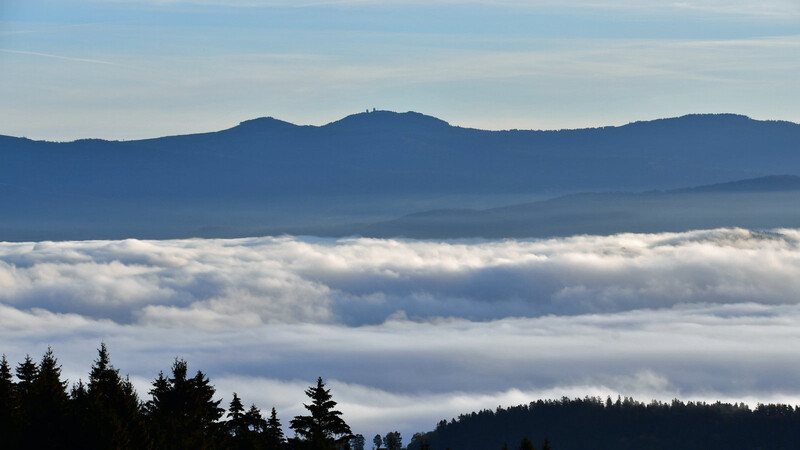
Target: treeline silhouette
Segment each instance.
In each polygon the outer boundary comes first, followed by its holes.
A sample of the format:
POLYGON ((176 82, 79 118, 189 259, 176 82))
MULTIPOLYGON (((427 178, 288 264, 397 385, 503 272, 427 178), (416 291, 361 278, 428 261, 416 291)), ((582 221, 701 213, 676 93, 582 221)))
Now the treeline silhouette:
POLYGON ((800 408, 781 404, 761 404, 753 409, 742 403, 714 403, 673 401, 669 403, 654 401, 646 404, 630 398, 602 399, 598 397, 571 399, 565 397, 560 400, 540 400, 529 404, 470 413, 461 415, 456 419, 440 421, 434 431, 414 434, 407 450, 441 449, 476 450, 549 448, 551 441, 557 450, 588 449, 730 449, 735 448, 758 449, 800 449, 800 408), (533 446, 537 442, 545 442, 540 446, 533 446))
POLYGON ((68 382, 61 377, 61 369, 50 347, 37 364, 29 355, 15 367, 14 373, 4 354, 0 362, 0 448, 9 449, 251 449, 274 450, 278 449, 319 450, 349 449, 351 440, 357 438, 335 408, 336 404, 321 378, 305 391, 311 402, 304 405, 310 415, 293 417, 290 426, 297 436, 287 439, 284 434, 274 406, 266 419, 254 404, 248 410, 235 392, 226 413, 220 406, 221 400, 214 400, 215 388, 201 371, 190 377, 186 361, 176 358, 168 376, 161 372, 152 383, 149 401, 140 400, 129 378, 121 376, 111 363, 106 346, 101 344, 86 383, 79 381, 68 390, 68 382))
MULTIPOLYGON (((169 449, 364 450, 366 438, 353 434, 321 378, 306 390, 308 415, 295 416, 289 423, 296 436, 286 438, 274 407, 266 418, 254 404, 248 408, 235 392, 225 412, 207 376, 200 371, 191 376, 185 360, 176 358, 168 375, 161 371, 151 384, 148 401, 140 399, 128 377, 123 377, 111 363, 107 347, 102 343, 85 384, 81 379, 69 388, 53 351, 49 348, 37 363, 29 355, 12 369, 4 354, 0 360, 0 448, 17 449, 169 449)), ((570 399, 565 397, 560 400, 539 400, 530 404, 464 414, 450 421, 441 420, 432 432, 414 434, 406 450, 550 450, 551 441, 557 450, 591 449, 795 449, 800 448, 800 407, 778 404, 761 404, 752 409, 744 403, 664 402, 654 401, 646 404, 630 398, 604 399, 597 397, 570 399)), ((395 431, 373 437, 375 449, 402 450, 402 437, 395 431)))

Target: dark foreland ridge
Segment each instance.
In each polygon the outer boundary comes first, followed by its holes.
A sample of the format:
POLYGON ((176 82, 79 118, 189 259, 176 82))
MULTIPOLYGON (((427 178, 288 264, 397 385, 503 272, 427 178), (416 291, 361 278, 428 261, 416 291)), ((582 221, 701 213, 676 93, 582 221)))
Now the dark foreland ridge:
POLYGON ((758 449, 800 449, 800 407, 783 404, 759 404, 754 410, 745 404, 690 402, 685 403, 676 399, 669 403, 654 401, 643 403, 630 398, 605 399, 589 397, 582 399, 569 399, 565 397, 560 400, 538 400, 529 404, 463 414, 449 421, 441 420, 434 431, 414 435, 408 446, 408 450, 439 449, 481 450, 526 448, 521 445, 522 440, 532 441, 537 449, 552 448, 563 450, 604 449, 612 450, 723 449, 737 448, 758 449))
POLYGON ((442 120, 417 113, 374 112, 353 115, 323 126, 299 126, 271 118, 252 119, 224 131, 131 141, 82 140, 60 143, 1 136, 0 141, 0 210, 0 240, 147 237, 186 237, 198 235, 241 235, 277 228, 378 222, 418 211, 456 207, 489 208, 576 192, 642 191, 699 186, 778 174, 800 176, 800 125, 791 122, 759 121, 732 114, 694 115, 601 128, 552 131, 488 131, 451 126, 442 120))
MULTIPOLYGON (((776 175, 676 190, 630 193, 587 193, 567 195, 547 200, 486 209, 441 209, 412 214, 390 220, 351 227, 339 227, 340 235, 357 234, 378 237, 401 237, 433 239, 477 237, 490 238, 513 238, 567 236, 579 234, 594 234, 607 235, 625 232, 678 232, 696 229, 735 227, 752 229, 795 228, 800 227, 800 176, 776 175)), ((305 234, 315 234, 312 227, 305 234)))

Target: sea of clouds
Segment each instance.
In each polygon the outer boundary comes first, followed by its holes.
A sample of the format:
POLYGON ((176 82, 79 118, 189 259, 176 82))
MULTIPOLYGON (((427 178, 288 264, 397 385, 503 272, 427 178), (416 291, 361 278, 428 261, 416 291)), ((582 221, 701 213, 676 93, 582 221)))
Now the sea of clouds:
POLYGON ((320 375, 328 381, 350 425, 365 436, 400 429, 409 440, 411 432, 432 429, 438 420, 478 409, 528 402, 543 397, 628 394, 645 401, 655 398, 800 403, 800 230, 749 231, 736 228, 679 233, 585 236, 557 239, 484 241, 434 241, 268 237, 224 240, 104 241, 0 243, 0 350, 15 364, 28 353, 37 358, 51 345, 71 382, 86 376, 101 340, 108 344, 114 365, 131 376, 144 400, 150 383, 160 370, 167 371, 176 356, 209 375, 225 405, 235 389, 244 400, 267 410, 274 405, 284 422, 302 411, 303 390, 320 375))

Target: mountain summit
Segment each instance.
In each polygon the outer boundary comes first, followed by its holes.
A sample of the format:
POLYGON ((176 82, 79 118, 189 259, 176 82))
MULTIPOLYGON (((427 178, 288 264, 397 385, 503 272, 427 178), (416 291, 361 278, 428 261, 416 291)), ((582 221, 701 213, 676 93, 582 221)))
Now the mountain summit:
POLYGON ((396 130, 400 131, 405 130, 412 130, 416 131, 423 130, 442 130, 450 127, 450 124, 440 119, 430 116, 415 112, 410 112, 400 113, 389 111, 379 110, 354 114, 323 126, 326 128, 355 131, 374 130, 396 130))

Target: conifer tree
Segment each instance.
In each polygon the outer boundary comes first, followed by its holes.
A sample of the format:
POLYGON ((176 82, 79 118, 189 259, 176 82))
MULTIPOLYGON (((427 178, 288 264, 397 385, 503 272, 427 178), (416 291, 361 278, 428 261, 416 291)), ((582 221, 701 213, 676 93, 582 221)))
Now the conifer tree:
POLYGON ((39 364, 38 371, 30 386, 31 392, 29 399, 30 403, 30 438, 34 448, 69 448, 68 433, 69 429, 67 421, 68 417, 68 397, 66 389, 68 382, 61 380, 61 369, 53 352, 49 346, 39 364))
POLYGON ((5 354, 4 353, 0 359, 0 404, 3 408, 0 412, 5 418, 6 410, 11 408, 14 388, 13 377, 5 354))
POLYGON ((252 404, 244 416, 244 419, 247 429, 256 434, 260 434, 265 435, 267 428, 267 420, 264 419, 259 408, 252 404))
POLYGON ((21 363, 19 363, 16 369, 16 375, 18 380, 17 387, 17 392, 19 396, 20 403, 27 403, 32 392, 32 385, 38 374, 38 368, 29 355, 26 355, 25 360, 21 363))
POLYGON ((236 438, 244 438, 248 429, 246 424, 244 407, 236 392, 233 393, 233 398, 229 405, 227 417, 228 417, 227 426, 229 433, 237 440, 236 438))
POLYGON ((280 421, 277 416, 276 409, 272 406, 270 418, 266 420, 266 424, 264 432, 266 444, 266 449, 275 450, 282 448, 286 442, 280 421))
POLYGON ((145 406, 147 416, 153 438, 153 445, 158 448, 173 449, 196 448, 200 449, 215 448, 224 440, 221 426, 217 422, 224 412, 219 406, 220 400, 213 400, 215 390, 203 373, 199 371, 193 378, 187 378, 187 362, 176 358, 172 368, 172 377, 168 378, 161 372, 153 383, 150 392, 152 398, 145 406))
POLYGON ((294 430, 306 447, 320 450, 335 449, 338 444, 345 444, 352 435, 350 428, 341 417, 341 412, 334 409, 337 403, 333 401, 329 389, 325 389, 325 384, 320 376, 316 386, 309 387, 304 393, 312 400, 311 404, 304 404, 304 407, 312 414, 308 416, 296 416, 291 422, 290 427, 294 430))
MULTIPOLYGON (((89 394, 86 390, 86 386, 80 378, 77 383, 73 384, 69 392, 70 413, 75 419, 76 425, 82 429, 86 429, 89 423, 88 419, 91 412, 91 408, 89 405, 89 394)), ((83 445, 88 445, 85 441, 83 445)))
POLYGON ((18 406, 15 393, 16 388, 8 361, 4 353, 0 362, 0 436, 3 436, 3 442, 11 448, 18 445, 17 437, 19 424, 18 423, 18 406))
POLYGON ((535 450, 535 448, 531 440, 526 437, 522 439, 519 448, 519 450, 535 450))
POLYGON ((264 433, 266 422, 261 415, 260 411, 255 405, 251 405, 250 409, 246 412, 239 396, 235 393, 229 407, 227 416, 229 419, 225 424, 228 440, 227 447, 233 449, 244 450, 265 448, 266 436, 264 433))
POLYGON ((98 357, 94 362, 89 374, 89 381, 86 387, 87 413, 83 423, 92 433, 86 448, 132 448, 144 446, 145 441, 144 423, 142 413, 141 404, 132 384, 128 378, 121 378, 118 370, 111 365, 107 347, 103 342, 98 351, 98 357))

